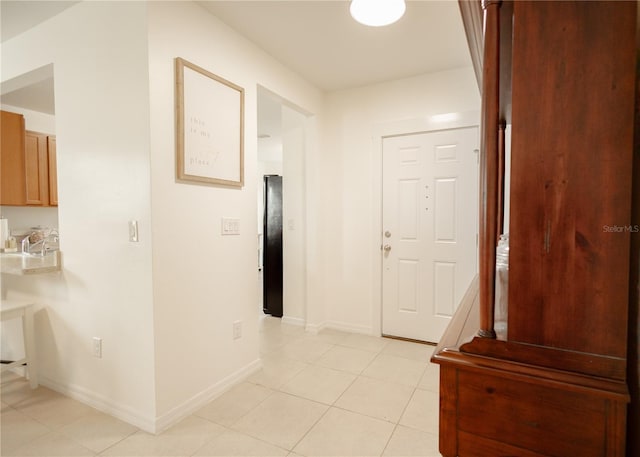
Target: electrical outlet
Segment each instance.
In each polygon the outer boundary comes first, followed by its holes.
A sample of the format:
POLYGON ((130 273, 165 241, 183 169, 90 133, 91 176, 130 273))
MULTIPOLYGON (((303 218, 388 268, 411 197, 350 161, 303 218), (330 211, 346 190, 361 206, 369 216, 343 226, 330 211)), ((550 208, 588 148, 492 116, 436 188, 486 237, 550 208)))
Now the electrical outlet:
POLYGON ((242 322, 240 321, 235 321, 233 324, 233 339, 237 339, 241 338, 242 334, 242 322))
POLYGON ((92 344, 93 356, 97 358, 102 358, 102 339, 95 336, 92 340, 92 344))

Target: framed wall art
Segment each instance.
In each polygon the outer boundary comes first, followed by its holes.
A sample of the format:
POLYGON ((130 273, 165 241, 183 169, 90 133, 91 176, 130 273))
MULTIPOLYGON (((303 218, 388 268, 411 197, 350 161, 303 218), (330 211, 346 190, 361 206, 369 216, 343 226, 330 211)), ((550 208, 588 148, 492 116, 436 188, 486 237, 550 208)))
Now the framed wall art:
POLYGON ((237 85, 181 58, 175 58, 176 82, 176 150, 177 180, 181 182, 193 182, 203 184, 242 187, 244 183, 244 89, 237 85))

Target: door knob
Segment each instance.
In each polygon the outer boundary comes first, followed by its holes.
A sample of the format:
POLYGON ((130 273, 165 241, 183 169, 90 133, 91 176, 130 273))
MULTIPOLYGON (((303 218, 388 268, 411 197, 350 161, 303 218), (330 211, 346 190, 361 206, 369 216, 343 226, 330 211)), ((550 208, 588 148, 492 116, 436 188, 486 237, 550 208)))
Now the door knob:
POLYGON ((387 244, 385 245, 384 245, 383 249, 385 252, 389 252, 391 250, 391 246, 387 244))

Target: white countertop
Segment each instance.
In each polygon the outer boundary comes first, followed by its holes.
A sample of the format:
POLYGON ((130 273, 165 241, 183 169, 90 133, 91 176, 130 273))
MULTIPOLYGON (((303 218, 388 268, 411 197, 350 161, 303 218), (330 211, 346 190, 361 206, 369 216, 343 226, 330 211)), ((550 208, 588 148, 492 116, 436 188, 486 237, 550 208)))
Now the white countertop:
POLYGON ((18 275, 25 275, 40 274, 61 271, 61 258, 62 256, 60 251, 53 251, 44 256, 25 255, 21 253, 0 253, 1 266, 0 271, 3 273, 18 275))

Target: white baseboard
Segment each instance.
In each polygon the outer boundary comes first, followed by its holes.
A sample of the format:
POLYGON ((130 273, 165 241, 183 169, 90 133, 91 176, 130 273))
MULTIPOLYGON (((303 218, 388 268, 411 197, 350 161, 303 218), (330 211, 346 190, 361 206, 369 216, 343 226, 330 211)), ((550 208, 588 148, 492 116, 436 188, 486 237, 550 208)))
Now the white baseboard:
POLYGON ((337 321, 327 321, 322 324, 322 328, 327 328, 347 332, 368 335, 381 336, 379 335, 374 335, 372 327, 341 322, 337 321))
POLYGON ((324 329, 330 329, 337 330, 345 332, 363 334, 368 335, 381 336, 375 333, 371 327, 346 323, 338 321, 326 321, 316 324, 306 324, 305 329, 308 333, 317 334, 324 329))
POLYGON ((208 403, 251 375, 259 370, 262 366, 262 362, 259 358, 205 390, 197 394, 188 400, 174 408, 168 412, 158 417, 155 422, 154 433, 159 433, 169 428, 208 403))
POLYGON ((304 319, 295 317, 283 316, 280 321, 285 324, 300 326, 304 327, 305 331, 313 334, 317 334, 322 330, 326 328, 347 332, 369 335, 376 335, 372 327, 360 325, 351 324, 338 321, 325 321, 318 324, 307 324, 304 319))
POLYGON ((147 416, 125 405, 119 404, 110 399, 82 387, 71 384, 63 384, 41 375, 39 375, 38 380, 40 384, 53 390, 119 419, 150 433, 155 433, 155 418, 151 416, 147 416))
POLYGON ((146 416, 125 405, 116 403, 111 399, 102 396, 79 386, 62 384, 44 376, 39 375, 39 383, 51 389, 128 423, 150 433, 158 434, 174 425, 235 385, 257 371, 262 367, 261 359, 257 359, 214 385, 203 391, 159 417, 146 416))
POLYGON ((305 329, 305 331, 310 333, 316 335, 323 329, 327 327, 326 326, 324 322, 323 323, 317 324, 306 324, 305 329))
POLYGON ((305 323, 304 319, 300 318, 285 316, 284 315, 281 319, 282 324, 287 324, 292 325, 305 327, 305 323))
POLYGON ((22 377, 27 377, 27 372, 26 367, 22 366, 18 366, 20 367, 15 367, 11 369, 7 370, 18 375, 22 377))

